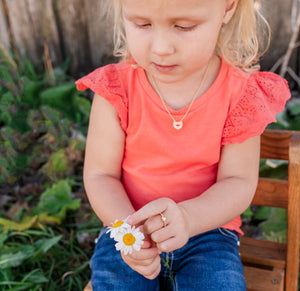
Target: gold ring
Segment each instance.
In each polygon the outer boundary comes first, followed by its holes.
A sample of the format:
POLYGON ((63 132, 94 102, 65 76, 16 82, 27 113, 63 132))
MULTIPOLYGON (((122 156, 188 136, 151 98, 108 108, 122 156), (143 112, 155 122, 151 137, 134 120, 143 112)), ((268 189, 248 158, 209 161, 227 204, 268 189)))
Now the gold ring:
POLYGON ((163 213, 159 213, 161 217, 161 220, 163 224, 163 227, 166 227, 166 220, 167 220, 163 213))

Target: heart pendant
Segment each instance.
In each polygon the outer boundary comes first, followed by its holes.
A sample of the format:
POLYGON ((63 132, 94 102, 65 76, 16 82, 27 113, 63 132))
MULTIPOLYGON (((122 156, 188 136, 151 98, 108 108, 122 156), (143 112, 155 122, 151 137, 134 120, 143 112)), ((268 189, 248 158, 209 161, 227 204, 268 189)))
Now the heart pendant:
POLYGON ((181 121, 175 121, 173 122, 173 126, 176 130, 180 130, 182 128, 183 124, 183 122, 181 121))

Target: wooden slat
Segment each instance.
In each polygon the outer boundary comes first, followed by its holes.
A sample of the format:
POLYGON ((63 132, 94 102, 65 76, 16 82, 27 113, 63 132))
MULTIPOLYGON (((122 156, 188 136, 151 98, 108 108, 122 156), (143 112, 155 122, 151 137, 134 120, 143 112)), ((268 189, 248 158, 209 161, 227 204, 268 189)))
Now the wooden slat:
POLYGON ((286 291, 295 291, 297 290, 299 274, 299 252, 300 230, 300 133, 298 133, 293 135, 290 145, 290 151, 289 174, 289 194, 288 217, 287 242, 288 251, 287 256, 286 283, 286 291))
POLYGON ((113 49, 113 38, 112 27, 114 26, 113 21, 113 13, 112 9, 109 10, 107 6, 110 5, 109 1, 89 0, 85 0, 86 13, 87 13, 89 19, 87 25, 88 23, 88 29, 90 48, 90 52, 92 60, 93 67, 98 67, 108 63, 109 62, 116 62, 112 55, 113 49), (110 13, 106 12, 109 11, 110 13))
POLYGON ((257 205, 262 205, 275 207, 286 208, 288 207, 288 182, 284 180, 277 180, 266 178, 260 178, 256 192, 252 202, 252 204, 257 205))
POLYGON ((5 2, 8 8, 9 18, 14 38, 21 51, 21 55, 27 55, 34 62, 40 62, 44 54, 44 44, 47 43, 49 49, 51 60, 56 64, 61 63, 62 59, 60 48, 59 46, 58 33, 52 6, 52 0, 43 0, 39 1, 33 0, 20 1, 16 0, 10 0, 5 2))
POLYGON ((8 50, 10 47, 9 37, 8 28, 6 22, 5 12, 3 9, 2 5, 0 5, 0 43, 3 47, 4 49, 8 50))
POLYGON ((64 49, 65 56, 69 55, 71 56, 71 60, 69 69, 71 73, 80 72, 84 72, 85 67, 91 67, 92 62, 91 59, 90 48, 88 38, 89 37, 88 32, 87 24, 89 16, 86 13, 85 6, 86 4, 84 0, 60 0, 54 2, 56 6, 55 10, 56 12, 58 22, 57 24, 61 34, 61 38, 62 46, 64 49))
POLYGON ((264 266, 267 268, 277 267, 280 268, 285 268, 286 264, 285 260, 286 258, 286 245, 282 243, 273 242, 261 240, 256 239, 247 237, 242 237, 241 239, 240 252, 243 263, 247 265, 251 264, 264 266))
POLYGON ((266 270, 258 269, 254 267, 245 266, 244 268, 244 272, 247 285, 246 290, 249 291, 283 291, 284 285, 284 270, 280 269, 266 270))
POLYGON ((277 130, 270 131, 272 130, 266 130, 261 137, 261 158, 275 159, 284 160, 288 160, 289 156, 289 143, 293 132, 291 131, 277 130))

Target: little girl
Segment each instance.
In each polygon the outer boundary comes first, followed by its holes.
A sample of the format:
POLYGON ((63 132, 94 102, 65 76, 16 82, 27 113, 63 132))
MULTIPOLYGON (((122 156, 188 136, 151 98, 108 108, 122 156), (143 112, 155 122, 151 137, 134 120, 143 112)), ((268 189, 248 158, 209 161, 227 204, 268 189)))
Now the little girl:
POLYGON ((91 261, 93 290, 198 290, 245 290, 245 280, 238 250, 241 221, 239 215, 249 206, 256 188, 258 177, 260 135, 268 123, 275 121, 276 113, 283 110, 286 101, 290 96, 286 81, 271 72, 258 72, 259 42, 259 13, 255 10, 253 0, 112 0, 115 11, 115 42, 117 55, 124 57, 122 62, 105 66, 78 80, 77 85, 79 90, 92 89, 95 93, 91 113, 86 149, 84 172, 84 182, 91 205, 105 225, 110 225, 117 219, 127 219, 128 223, 137 227, 145 234, 145 240, 141 250, 126 255, 115 250, 115 241, 110 238, 106 226, 101 232, 91 261))

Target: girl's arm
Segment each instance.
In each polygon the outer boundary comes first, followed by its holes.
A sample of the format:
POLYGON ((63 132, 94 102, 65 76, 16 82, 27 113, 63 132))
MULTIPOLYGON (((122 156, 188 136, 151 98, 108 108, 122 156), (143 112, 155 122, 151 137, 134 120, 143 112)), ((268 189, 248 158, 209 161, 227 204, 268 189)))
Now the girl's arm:
MULTIPOLYGON (((86 191, 91 205, 97 215, 105 225, 109 225, 117 219, 125 218, 135 211, 126 193, 120 180, 121 176, 121 167, 124 151, 125 135, 120 125, 116 109, 105 99, 95 94, 92 107, 86 147, 84 171, 84 182, 86 191)), ((125 256, 122 254, 123 260, 134 270, 145 276, 146 278, 151 279, 155 278, 160 272, 160 259, 158 249, 152 245, 149 239, 145 239, 144 244, 139 252, 134 252, 125 256)))
POLYGON ((189 237, 217 228, 229 222, 241 214, 249 205, 254 195, 257 184, 258 178, 260 143, 260 137, 256 136, 247 140, 241 144, 228 144, 223 147, 221 155, 216 183, 206 191, 196 198, 184 201, 177 204, 169 198, 162 198, 149 203, 134 214, 129 218, 128 222, 134 224, 145 221, 144 226, 145 232, 151 234, 152 240, 156 242, 159 249, 165 252, 169 252, 181 247, 186 243, 189 237), (167 220, 167 226, 163 227, 159 213, 163 213, 167 220))
POLYGON ((102 220, 104 224, 109 225, 116 219, 126 218, 130 214, 135 212, 120 181, 121 175, 121 165, 123 157, 125 137, 125 134, 121 128, 116 109, 105 99, 95 94, 91 110, 89 127, 86 145, 84 168, 84 183, 87 195, 91 205, 98 217, 102 220))
POLYGON ((194 199, 185 201, 179 204, 185 211, 187 219, 189 222, 189 230, 190 236, 219 227, 229 222, 238 216, 247 209, 253 198, 257 186, 258 178, 260 147, 260 137, 256 136, 247 140, 241 144, 229 144, 224 146, 222 150, 218 171, 217 182, 204 193, 200 196, 194 199))

